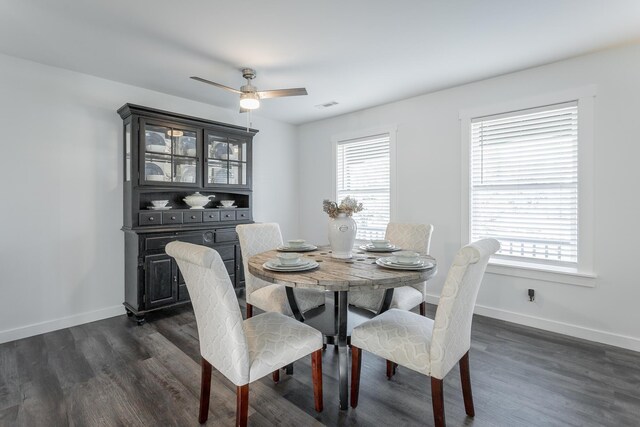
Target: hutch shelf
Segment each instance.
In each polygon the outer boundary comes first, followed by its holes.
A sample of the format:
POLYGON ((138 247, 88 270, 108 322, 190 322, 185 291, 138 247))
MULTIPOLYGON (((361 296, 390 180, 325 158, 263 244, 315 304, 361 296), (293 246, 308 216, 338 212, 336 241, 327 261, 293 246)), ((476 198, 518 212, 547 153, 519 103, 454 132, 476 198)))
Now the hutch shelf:
POLYGON ((236 224, 252 222, 252 143, 256 130, 126 103, 118 112, 123 121, 124 187, 123 229, 125 241, 125 307, 129 316, 134 316, 140 324, 144 322, 146 312, 190 302, 186 286, 175 261, 165 253, 164 248, 171 241, 178 240, 212 247, 220 253, 236 291, 240 294, 244 287, 244 276, 238 239, 235 230, 236 224), (195 192, 214 197, 203 209, 191 209, 182 199, 195 192), (152 209, 154 200, 168 200, 167 206, 162 209, 152 209), (235 200, 234 208, 225 208, 221 206, 220 200, 235 200))

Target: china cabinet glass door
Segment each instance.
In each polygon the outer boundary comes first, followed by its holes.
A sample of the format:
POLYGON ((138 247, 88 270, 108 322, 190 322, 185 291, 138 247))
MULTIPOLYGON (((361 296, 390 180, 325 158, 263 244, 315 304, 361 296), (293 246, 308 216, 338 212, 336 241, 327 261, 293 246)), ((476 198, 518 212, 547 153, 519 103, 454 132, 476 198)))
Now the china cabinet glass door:
POLYGON ((249 146, 248 141, 242 138, 205 132, 205 138, 206 142, 205 149, 206 160, 205 171, 205 186, 212 187, 221 186, 248 187, 250 184, 250 177, 248 172, 249 152, 249 146))
POLYGON ((197 130, 177 125, 141 121, 141 159, 143 166, 141 170, 141 182, 150 185, 167 185, 196 186, 200 185, 200 178, 201 174, 198 157, 200 143, 197 130))

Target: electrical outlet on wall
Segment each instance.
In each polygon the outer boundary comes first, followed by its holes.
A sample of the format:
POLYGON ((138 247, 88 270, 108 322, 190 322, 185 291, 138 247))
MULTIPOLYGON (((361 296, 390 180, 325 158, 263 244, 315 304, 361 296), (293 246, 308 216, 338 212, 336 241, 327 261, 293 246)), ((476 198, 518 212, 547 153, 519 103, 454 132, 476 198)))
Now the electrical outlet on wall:
POLYGON ((535 290, 533 289, 528 289, 528 291, 529 301, 532 302, 535 300, 535 290))

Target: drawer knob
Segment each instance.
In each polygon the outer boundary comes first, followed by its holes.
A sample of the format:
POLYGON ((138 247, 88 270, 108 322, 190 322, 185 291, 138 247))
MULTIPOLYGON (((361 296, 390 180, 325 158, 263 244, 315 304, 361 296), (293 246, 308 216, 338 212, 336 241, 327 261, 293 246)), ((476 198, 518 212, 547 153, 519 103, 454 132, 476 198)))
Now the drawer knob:
POLYGON ((214 218, 214 215, 212 214, 209 215, 210 218, 214 218))
POLYGON ((176 220, 176 218, 177 217, 173 216, 172 215, 171 220, 176 220))
POLYGON ((192 214, 191 219, 196 219, 196 217, 197 216, 193 215, 192 214))
POLYGON ((154 217, 149 217, 148 220, 150 221, 154 221, 154 217))

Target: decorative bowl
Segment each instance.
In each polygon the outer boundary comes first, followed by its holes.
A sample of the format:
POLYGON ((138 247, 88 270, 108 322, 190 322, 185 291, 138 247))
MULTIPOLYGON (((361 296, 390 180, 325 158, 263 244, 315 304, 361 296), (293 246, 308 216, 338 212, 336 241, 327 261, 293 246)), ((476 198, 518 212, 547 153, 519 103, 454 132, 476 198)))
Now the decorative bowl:
POLYGON ((168 203, 170 201, 166 200, 152 200, 151 202, 154 207, 165 207, 168 203))
POLYGON ((300 247, 304 246, 306 241, 303 239, 294 239, 292 240, 288 240, 288 242, 287 242, 289 247, 300 247))
POLYGON ((395 257, 398 263, 405 264, 414 264, 420 261, 420 254, 416 252, 410 251, 399 251, 394 253, 394 257, 395 257))
POLYGON ((277 255, 278 259, 282 265, 295 265, 299 263, 301 257, 299 253, 285 252, 287 253, 280 253, 277 255))
POLYGON ((224 207, 230 207, 234 205, 235 201, 236 200, 220 200, 221 205, 224 207))
POLYGON ((190 209, 204 209, 204 206, 208 204, 211 198, 215 198, 214 195, 207 196, 203 195, 198 192, 196 192, 184 198, 183 200, 186 204, 190 206, 190 209))
POLYGON ((378 248, 385 248, 390 246, 390 242, 389 240, 379 239, 370 240, 373 247, 378 248))

